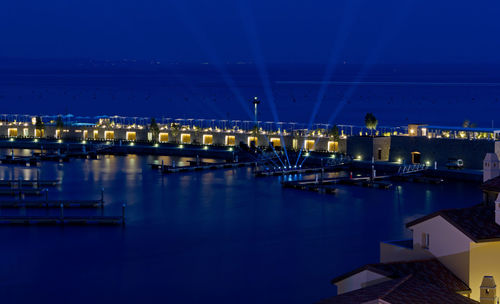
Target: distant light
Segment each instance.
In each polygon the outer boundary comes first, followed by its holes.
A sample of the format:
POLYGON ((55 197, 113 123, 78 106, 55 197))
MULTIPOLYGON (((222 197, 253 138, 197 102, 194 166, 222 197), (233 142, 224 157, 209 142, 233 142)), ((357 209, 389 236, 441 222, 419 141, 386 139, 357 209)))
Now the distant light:
POLYGON ((204 150, 208 150, 208 146, 204 146, 203 148, 204 150))
POLYGON ((83 139, 82 144, 86 144, 87 143, 85 139, 84 141, 83 139))
POLYGON ((332 156, 331 154, 331 158, 336 158, 336 155, 334 153, 332 156))
POLYGON ((130 143, 130 146, 134 146, 135 145, 132 141, 132 143, 130 143))
POLYGON ((184 148, 184 145, 179 145, 179 148, 182 148, 180 149, 184 148))
POLYGON ((60 139, 56 142, 61 143, 62 143, 62 140, 60 139))
POLYGON ((430 166, 430 161, 426 161, 426 166, 430 166))
POLYGON ((398 158, 397 161, 399 163, 401 163, 402 162, 401 158, 398 158))
POLYGON ((14 138, 10 138, 9 141, 13 142, 14 140, 14 138))
POLYGON ((34 139, 34 142, 38 142, 38 139, 34 139))
POLYGON ((229 151, 233 151, 233 148, 229 148, 229 151))
POLYGON ((356 158, 356 159, 361 160, 362 160, 362 156, 360 155, 359 154, 356 158))
POLYGON ((155 145, 154 143, 154 147, 159 147, 159 144, 157 142, 155 145))
POLYGON ((311 154, 308 152, 306 154, 305 152, 305 157, 307 157, 311 154))

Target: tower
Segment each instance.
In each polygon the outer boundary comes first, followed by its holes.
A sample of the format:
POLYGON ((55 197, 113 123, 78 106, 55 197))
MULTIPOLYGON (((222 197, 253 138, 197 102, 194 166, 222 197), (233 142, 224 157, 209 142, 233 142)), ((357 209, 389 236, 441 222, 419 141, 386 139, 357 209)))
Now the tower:
POLYGON ((487 153, 483 161, 483 182, 487 181, 500 175, 500 162, 496 154, 494 153, 487 153))
POLYGON ((496 290, 496 284, 494 280, 493 276, 484 276, 480 287, 480 303, 483 304, 495 304, 497 303, 496 290))
POLYGON ((260 103, 260 99, 258 97, 254 97, 253 99, 254 109, 254 118, 255 126, 258 127, 258 106, 260 103))

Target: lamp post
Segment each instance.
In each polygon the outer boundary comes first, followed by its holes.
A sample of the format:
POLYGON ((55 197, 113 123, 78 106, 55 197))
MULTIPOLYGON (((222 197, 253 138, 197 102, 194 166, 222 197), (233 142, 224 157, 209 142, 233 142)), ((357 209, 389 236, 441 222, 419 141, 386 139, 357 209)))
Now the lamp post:
POLYGON ((254 115, 255 127, 258 127, 258 116, 257 118, 258 112, 258 106, 260 103, 260 99, 258 97, 254 97, 253 99, 254 109, 254 115))

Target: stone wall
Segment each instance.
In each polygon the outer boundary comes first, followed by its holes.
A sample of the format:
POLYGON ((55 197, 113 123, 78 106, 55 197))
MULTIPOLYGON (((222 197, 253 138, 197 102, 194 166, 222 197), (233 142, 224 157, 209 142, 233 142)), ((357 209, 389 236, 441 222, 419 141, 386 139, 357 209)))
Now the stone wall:
POLYGON ((407 163, 411 163, 411 152, 420 152, 421 163, 429 162, 432 166, 436 160, 439 166, 444 166, 450 158, 462 159, 464 163, 464 168, 482 170, 483 166, 483 159, 487 153, 494 152, 495 148, 495 142, 488 140, 449 139, 439 138, 416 137, 402 136, 392 136, 391 141, 389 161, 395 162, 399 159, 407 163))

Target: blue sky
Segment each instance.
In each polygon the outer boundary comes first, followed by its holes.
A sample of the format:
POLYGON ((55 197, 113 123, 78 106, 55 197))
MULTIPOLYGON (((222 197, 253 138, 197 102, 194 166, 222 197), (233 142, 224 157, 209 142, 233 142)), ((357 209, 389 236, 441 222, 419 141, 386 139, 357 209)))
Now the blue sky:
POLYGON ((303 62, 326 63, 334 51, 336 60, 360 63, 500 63, 500 21, 500 2, 491 0, 474 1, 426 0, 285 0, 112 0, 53 0, 49 1, 29 0, 2 1, 0 8, 0 56, 27 58, 81 58, 112 59, 133 58, 142 60, 157 59, 164 62, 199 62, 212 61, 216 58, 222 62, 254 61, 251 45, 257 40, 265 62, 303 62), (255 28, 256 35, 249 34, 248 28, 255 28))

